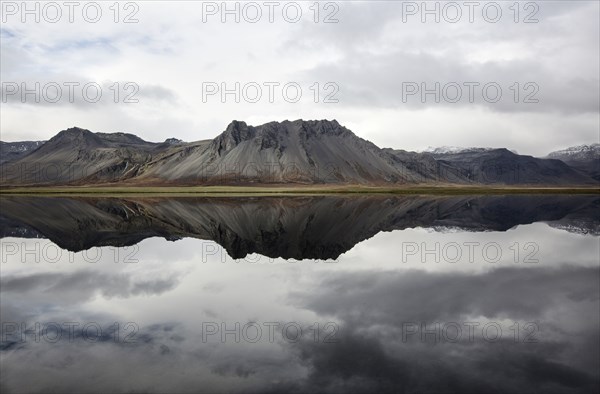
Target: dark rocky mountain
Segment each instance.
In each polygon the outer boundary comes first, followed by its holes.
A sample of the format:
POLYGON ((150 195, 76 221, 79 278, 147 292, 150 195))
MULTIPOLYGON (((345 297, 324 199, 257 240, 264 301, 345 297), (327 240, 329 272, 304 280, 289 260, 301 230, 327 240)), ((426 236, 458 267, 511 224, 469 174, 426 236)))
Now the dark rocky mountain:
POLYGON ((153 158, 158 153, 167 149, 167 147, 160 148, 160 144, 148 142, 132 134, 120 133, 94 133, 88 130, 75 127, 60 132, 36 150, 21 158, 4 164, 2 170, 2 181, 9 184, 65 184, 104 183, 131 179, 138 175, 143 166, 153 158))
POLYGON ((536 158, 520 155, 504 149, 437 150, 419 153, 390 149, 382 149, 356 135, 336 121, 319 120, 311 121, 298 120, 269 123, 255 127, 235 120, 215 139, 188 143, 172 138, 160 143, 148 142, 132 134, 120 133, 96 133, 80 128, 73 128, 62 131, 37 149, 5 163, 0 167, 2 183, 6 185, 72 185, 120 183, 143 185, 254 184, 365 184, 370 185, 417 184, 574 185, 597 185, 598 181, 558 160, 536 158))
POLYGON ((0 141, 0 164, 7 162, 16 160, 30 153, 45 143, 47 141, 28 141, 10 142, 6 142, 0 141))
POLYGON ((408 183, 435 181, 435 162, 430 158, 423 159, 419 156, 407 158, 379 148, 370 142, 360 138, 336 121, 298 121, 271 122, 257 127, 249 126, 244 122, 234 121, 217 137, 189 149, 181 150, 153 162, 139 179, 178 181, 193 183, 337 183, 362 184, 408 183))
POLYGON ((600 182, 600 143, 596 143, 589 145, 581 145, 567 148, 563 150, 555 151, 550 153, 547 158, 560 160, 566 163, 570 166, 578 170, 596 180, 600 182))
POLYGON ((481 184, 532 185, 592 184, 597 183, 589 177, 575 170, 559 160, 553 159, 543 159, 517 154, 504 148, 498 149, 468 150, 446 153, 436 153, 432 154, 438 162, 446 164, 449 168, 460 172, 473 182, 481 184))
POLYGON ((150 237, 163 237, 169 240, 189 237, 215 241, 225 248, 232 258, 242 258, 255 252, 268 257, 332 259, 353 248, 356 244, 381 232, 420 227, 441 231, 458 228, 470 231, 505 231, 519 225, 543 221, 560 229, 582 233, 600 234, 600 197, 592 195, 565 196, 555 195, 459 196, 455 197, 433 196, 327 196, 224 198, 98 198, 2 197, 0 237, 45 237, 67 250, 79 251, 98 246, 130 246, 150 237))

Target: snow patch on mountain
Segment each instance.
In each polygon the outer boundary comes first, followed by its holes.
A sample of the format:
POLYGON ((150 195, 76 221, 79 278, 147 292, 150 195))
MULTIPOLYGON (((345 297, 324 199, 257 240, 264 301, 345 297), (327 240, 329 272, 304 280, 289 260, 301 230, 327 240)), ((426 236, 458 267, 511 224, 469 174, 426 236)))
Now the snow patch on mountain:
MULTIPOLYGON (((465 147, 449 146, 435 147, 430 146, 421 152, 430 153, 435 155, 450 154, 464 153, 471 152, 486 152, 491 151, 497 148, 485 147, 465 147)), ((511 150, 511 152, 516 153, 516 152, 511 150)))
POLYGON ((569 147, 565 149, 552 152, 546 157, 551 158, 565 160, 574 160, 589 160, 596 159, 600 158, 600 143, 595 143, 591 144, 586 144, 569 147))
POLYGON ((19 142, 2 142, 2 148, 7 152, 25 152, 30 151, 36 149, 47 141, 21 141, 19 142))

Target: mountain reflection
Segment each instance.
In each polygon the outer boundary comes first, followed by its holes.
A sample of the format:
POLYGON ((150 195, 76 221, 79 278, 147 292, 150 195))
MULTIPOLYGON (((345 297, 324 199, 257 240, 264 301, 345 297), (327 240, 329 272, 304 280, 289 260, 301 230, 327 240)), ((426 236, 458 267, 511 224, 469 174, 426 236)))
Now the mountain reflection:
POLYGON ((2 197, 0 219, 1 228, 0 237, 47 238, 61 247, 71 251, 85 250, 98 246, 130 246, 150 237, 163 237, 168 240, 189 237, 214 241, 223 246, 232 258, 241 258, 253 253, 271 257, 302 259, 333 259, 353 248, 356 244, 381 232, 418 227, 432 228, 436 230, 459 229, 467 231, 505 231, 518 225, 547 221, 551 226, 574 232, 600 234, 600 197, 594 196, 526 195, 437 197, 438 196, 371 196, 226 197, 128 198, 66 197, 2 197))

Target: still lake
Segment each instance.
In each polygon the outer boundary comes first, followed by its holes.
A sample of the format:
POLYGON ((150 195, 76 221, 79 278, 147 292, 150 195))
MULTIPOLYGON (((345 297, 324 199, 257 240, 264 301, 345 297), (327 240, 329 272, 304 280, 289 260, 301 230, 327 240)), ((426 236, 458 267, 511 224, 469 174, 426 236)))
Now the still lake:
POLYGON ((0 389, 1 393, 171 392, 418 392, 597 393, 600 385, 600 196, 517 195, 507 196, 337 196, 237 197, 0 197, 1 248, 0 277, 0 389))

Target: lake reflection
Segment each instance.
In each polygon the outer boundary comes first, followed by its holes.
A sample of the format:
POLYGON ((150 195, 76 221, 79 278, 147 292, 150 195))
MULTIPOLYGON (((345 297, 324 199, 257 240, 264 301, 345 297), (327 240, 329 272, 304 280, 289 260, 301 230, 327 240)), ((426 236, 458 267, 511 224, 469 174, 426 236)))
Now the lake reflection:
POLYGON ((600 196, 494 196, 476 197, 304 196, 296 197, 212 198, 74 198, 2 197, 0 218, 2 242, 0 317, 2 323, 0 391, 4 393, 31 392, 433 392, 596 393, 600 386, 600 269, 600 196))

